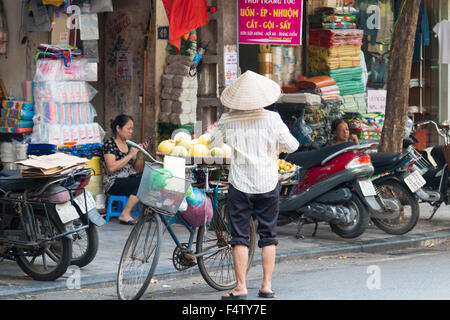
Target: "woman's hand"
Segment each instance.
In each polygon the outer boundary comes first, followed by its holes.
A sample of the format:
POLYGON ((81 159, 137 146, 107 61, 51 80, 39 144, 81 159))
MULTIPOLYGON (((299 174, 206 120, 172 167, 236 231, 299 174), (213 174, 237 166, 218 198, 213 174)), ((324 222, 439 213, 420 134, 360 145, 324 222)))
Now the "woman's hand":
MULTIPOLYGON (((134 163, 134 167, 137 172, 142 172, 144 168, 144 160, 145 156, 144 155, 139 149, 135 148, 134 149, 138 150, 139 156, 137 156, 136 160, 138 160, 134 163)), ((149 142, 147 141, 146 141, 138 145, 145 150, 147 150, 149 146, 149 142)))
POLYGON ((355 143, 359 145, 359 141, 356 135, 352 134, 350 136, 350 140, 354 141, 355 143))
POLYGON ((146 141, 138 145, 140 146, 140 147, 146 150, 148 149, 149 145, 149 141, 146 141))
POLYGON ((139 151, 140 150, 134 147, 131 147, 129 151, 129 155, 133 158, 131 159, 136 159, 137 155, 139 151))
MULTIPOLYGON (((149 142, 147 141, 144 142, 140 144, 138 145, 145 150, 147 150, 149 146, 149 142)), ((144 158, 144 157, 143 153, 139 150, 138 149, 139 153, 139 157, 138 155, 137 160, 143 160, 144 158)))

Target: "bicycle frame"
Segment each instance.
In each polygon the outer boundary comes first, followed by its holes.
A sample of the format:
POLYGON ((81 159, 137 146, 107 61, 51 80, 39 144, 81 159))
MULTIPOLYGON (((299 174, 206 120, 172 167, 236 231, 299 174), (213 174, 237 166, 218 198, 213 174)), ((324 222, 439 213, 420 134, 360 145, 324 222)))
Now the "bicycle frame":
MULTIPOLYGON (((148 207, 156 214, 158 214, 174 242, 179 249, 186 249, 191 250, 192 246, 194 243, 194 239, 198 228, 192 226, 178 213, 171 217, 167 216, 164 212, 160 212, 159 210, 152 207, 148 207), (177 236, 176 233, 171 226, 173 224, 179 224, 184 226, 189 232, 189 239, 186 247, 185 248, 177 236)), ((220 248, 211 249, 201 253, 197 253, 193 254, 195 258, 201 257, 207 255, 224 250, 225 246, 220 248)), ((215 216, 219 218, 221 223, 225 225, 225 222, 220 214, 216 214, 216 210, 214 210, 215 216)), ((142 213, 138 222, 137 227, 142 223, 142 213)), ((141 211, 145 213, 145 210, 141 211)))
MULTIPOLYGON (((117 284, 117 291, 120 299, 139 299, 147 288, 154 273, 160 256, 165 226, 176 246, 172 258, 175 269, 182 271, 197 265, 205 281, 213 288, 217 290, 226 290, 231 289, 236 280, 234 276, 232 255, 231 251, 229 225, 227 218, 224 214, 225 207, 224 196, 226 188, 219 188, 219 183, 214 187, 210 187, 208 173, 219 168, 201 164, 190 166, 185 166, 186 169, 194 169, 203 170, 206 179, 197 180, 196 186, 194 181, 190 181, 193 187, 201 188, 213 202, 219 201, 219 205, 213 205, 213 217, 209 226, 193 226, 183 217, 179 207, 177 212, 159 206, 150 202, 146 205, 141 205, 142 209, 137 222, 133 228, 123 249, 118 271, 117 284), (187 242, 182 242, 172 224, 181 224, 189 233, 187 242), (127 282, 129 278, 132 282, 127 282)), ((251 265, 255 243, 255 225, 251 224, 251 250, 249 250, 249 262, 247 271, 251 265)), ((127 141, 128 145, 138 148, 142 153, 155 162, 159 163, 144 149, 132 141, 127 141)), ((183 237, 187 234, 183 233, 183 237)))

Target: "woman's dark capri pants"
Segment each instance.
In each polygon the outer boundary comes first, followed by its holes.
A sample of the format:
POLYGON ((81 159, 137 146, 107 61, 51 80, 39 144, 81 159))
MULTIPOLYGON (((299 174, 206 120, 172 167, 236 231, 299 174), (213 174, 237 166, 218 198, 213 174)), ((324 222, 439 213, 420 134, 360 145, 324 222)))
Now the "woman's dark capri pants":
POLYGON ((138 191, 139 185, 141 180, 141 176, 128 176, 130 177, 122 178, 117 178, 115 179, 113 184, 109 189, 107 192, 108 194, 122 196, 128 196, 132 195, 136 196, 138 191))
POLYGON ((270 245, 277 245, 278 241, 276 237, 276 228, 279 210, 279 185, 272 191, 260 194, 249 194, 239 191, 230 184, 227 197, 228 214, 230 221, 231 240, 230 243, 233 246, 239 244, 249 246, 250 232, 250 217, 255 216, 258 221, 258 227, 257 231, 260 237, 257 246, 261 248, 270 245))

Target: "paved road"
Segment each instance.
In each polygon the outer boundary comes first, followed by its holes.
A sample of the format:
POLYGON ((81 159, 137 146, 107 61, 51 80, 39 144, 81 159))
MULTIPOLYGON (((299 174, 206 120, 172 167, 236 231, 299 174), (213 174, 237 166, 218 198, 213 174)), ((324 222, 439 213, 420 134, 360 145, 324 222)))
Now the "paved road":
MULTIPOLYGON (((277 229, 280 242, 277 251, 278 260, 296 258, 312 260, 320 256, 329 255, 349 256, 349 252, 385 252, 396 249, 410 247, 427 247, 430 243, 437 244, 443 241, 450 240, 450 209, 446 207, 441 208, 432 221, 427 220, 430 207, 421 207, 421 218, 417 226, 405 236, 394 236, 386 234, 374 226, 370 226, 362 236, 355 239, 343 239, 332 233, 329 226, 325 223, 319 224, 319 231, 316 237, 311 237, 313 225, 305 226, 304 231, 305 239, 299 240, 295 238, 296 228, 295 223, 277 229)), ((115 219, 99 230, 100 245, 98 254, 92 263, 81 269, 81 288, 97 284, 103 285, 107 282, 114 285, 121 252, 124 243, 130 231, 130 227, 118 224, 115 219)), ((0 297, 28 297, 38 296, 43 291, 54 291, 67 288, 67 281, 73 273, 69 271, 62 277, 53 282, 44 282, 34 281, 23 273, 16 263, 6 260, 0 263, 0 297)), ((202 281, 197 268, 193 268, 180 273, 175 270, 171 261, 174 245, 166 231, 165 233, 162 254, 154 277, 159 280, 159 286, 166 291, 175 288, 171 281, 183 283, 183 288, 189 286, 193 282, 204 285, 206 295, 200 294, 199 299, 215 299, 217 292, 212 292, 202 281)), ((77 299, 91 298, 108 299, 117 299, 114 289, 104 293, 89 294, 93 290, 89 289, 81 296, 73 297, 77 299)), ((300 272, 304 271, 302 262, 290 267, 300 272)), ((255 251, 255 262, 260 263, 260 250, 255 251)), ((179 234, 182 230, 182 226, 174 226, 179 234)), ((187 241, 187 235, 182 233, 182 242, 187 241)), ((72 299, 71 294, 67 294, 67 299, 72 299)), ((61 298, 56 294, 55 299, 61 298)), ((170 299, 170 294, 165 298, 170 299)), ((290 299, 289 296, 282 299, 290 299)))
MULTIPOLYGON (((317 258, 303 259, 293 258, 277 264, 274 275, 273 284, 278 300, 393 300, 401 299, 426 300, 432 299, 442 300, 450 300, 450 279, 446 270, 450 270, 450 247, 448 243, 421 248, 408 249, 383 253, 351 253, 344 255, 322 256, 317 258)), ((142 300, 218 300, 222 293, 211 289, 202 279, 199 275, 186 276, 186 274, 165 279, 159 280, 150 285, 142 300)), ((5 298, 9 300, 113 300, 117 299, 114 286, 85 288, 80 290, 66 290, 23 295, 5 298)), ((261 266, 256 266, 251 269, 248 278, 249 299, 264 300, 257 297, 261 274, 261 266)))

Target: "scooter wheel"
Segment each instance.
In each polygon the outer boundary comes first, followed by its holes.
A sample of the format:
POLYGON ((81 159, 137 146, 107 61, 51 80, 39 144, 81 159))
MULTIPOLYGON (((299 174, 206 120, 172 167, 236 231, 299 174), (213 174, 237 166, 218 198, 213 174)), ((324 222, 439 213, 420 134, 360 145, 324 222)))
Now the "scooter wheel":
POLYGON ((355 238, 361 235, 367 228, 369 224, 370 218, 369 212, 358 197, 354 194, 351 199, 346 203, 344 205, 351 210, 355 211, 355 216, 354 220, 350 223, 346 224, 330 224, 332 231, 338 235, 343 238, 355 238))
POLYGON ((373 218, 372 221, 377 227, 388 234, 399 235, 405 234, 414 228, 418 221, 420 214, 420 208, 417 200, 405 186, 394 180, 388 180, 375 185, 378 191, 383 198, 392 198, 397 200, 401 206, 399 218, 391 219, 385 219, 373 218))

